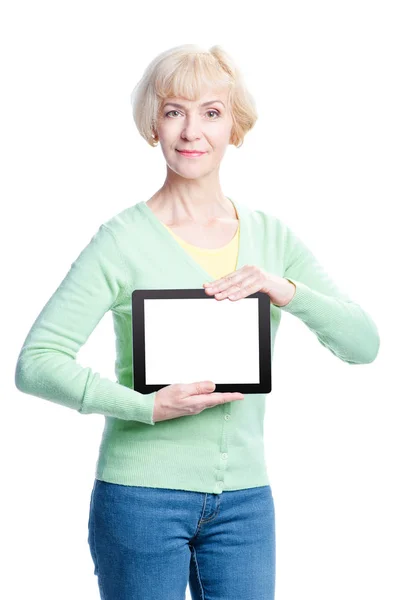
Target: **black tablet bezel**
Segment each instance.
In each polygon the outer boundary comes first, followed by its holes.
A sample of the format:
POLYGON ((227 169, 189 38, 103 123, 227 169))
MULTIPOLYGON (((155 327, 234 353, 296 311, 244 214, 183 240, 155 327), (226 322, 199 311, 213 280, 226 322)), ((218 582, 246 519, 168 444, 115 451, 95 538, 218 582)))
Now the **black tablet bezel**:
MULTIPOLYGON (((145 384, 145 352, 144 317, 144 299, 206 299, 210 301, 215 301, 214 296, 209 296, 203 289, 135 289, 131 294, 132 322, 132 346, 133 390, 146 394, 156 391, 174 382, 159 384, 145 384)), ((258 298, 259 350, 259 361, 260 383, 217 383, 214 392, 239 392, 246 394, 270 393, 272 388, 271 375, 271 347, 270 324, 270 299, 268 295, 262 292, 258 292, 237 301, 243 302, 248 298, 258 298)))

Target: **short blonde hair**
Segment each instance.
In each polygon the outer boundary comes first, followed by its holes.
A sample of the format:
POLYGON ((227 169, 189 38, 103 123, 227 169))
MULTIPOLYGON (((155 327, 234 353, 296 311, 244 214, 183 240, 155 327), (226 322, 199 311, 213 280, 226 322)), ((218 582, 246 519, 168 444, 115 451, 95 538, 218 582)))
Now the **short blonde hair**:
POLYGON ((159 144, 156 134, 156 128, 163 100, 166 98, 179 96, 194 101, 199 99, 203 88, 219 89, 228 88, 228 108, 231 112, 233 124, 229 143, 238 147, 243 144, 244 136, 254 125, 258 117, 254 99, 245 86, 241 72, 230 56, 218 45, 212 46, 208 51, 195 44, 184 44, 170 49, 163 52, 153 59, 147 67, 142 77, 133 90, 131 97, 134 121, 141 136, 152 146, 159 144))

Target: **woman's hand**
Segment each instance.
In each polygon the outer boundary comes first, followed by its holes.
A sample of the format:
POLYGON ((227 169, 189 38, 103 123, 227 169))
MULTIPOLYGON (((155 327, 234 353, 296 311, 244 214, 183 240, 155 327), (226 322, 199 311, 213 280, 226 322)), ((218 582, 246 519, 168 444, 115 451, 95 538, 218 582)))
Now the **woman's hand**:
POLYGON ((241 268, 219 279, 209 283, 203 283, 206 293, 214 295, 217 300, 221 300, 228 298, 233 301, 249 296, 259 291, 268 294, 272 303, 277 306, 284 306, 289 303, 295 294, 296 286, 287 279, 274 275, 268 273, 258 266, 246 265, 241 268))
POLYGON ((244 394, 237 392, 212 392, 216 387, 214 382, 205 380, 197 382, 185 384, 172 384, 164 387, 157 391, 155 397, 153 415, 153 421, 157 422, 171 419, 183 416, 189 416, 197 414, 208 408, 211 408, 219 404, 244 399, 244 394))

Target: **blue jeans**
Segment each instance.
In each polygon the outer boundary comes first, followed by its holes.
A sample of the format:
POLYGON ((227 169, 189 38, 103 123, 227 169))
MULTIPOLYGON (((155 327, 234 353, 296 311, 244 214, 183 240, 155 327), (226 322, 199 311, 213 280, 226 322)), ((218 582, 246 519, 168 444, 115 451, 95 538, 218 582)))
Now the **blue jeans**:
POLYGON ((275 586, 275 521, 274 502, 270 485, 224 492, 218 494, 160 488, 121 485, 95 479, 91 496, 88 526, 88 542, 102 600, 185 600, 188 583, 192 600, 274 600, 275 586))

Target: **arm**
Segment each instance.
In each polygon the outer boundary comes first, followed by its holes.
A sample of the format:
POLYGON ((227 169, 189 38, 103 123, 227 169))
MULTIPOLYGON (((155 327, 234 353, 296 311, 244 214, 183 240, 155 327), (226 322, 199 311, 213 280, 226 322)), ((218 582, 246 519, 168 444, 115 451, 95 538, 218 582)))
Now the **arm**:
POLYGON ((152 418, 156 391, 147 396, 93 372, 91 368, 80 366, 76 361, 77 353, 107 311, 112 309, 118 302, 120 293, 124 291, 125 277, 124 266, 113 234, 106 225, 102 225, 72 264, 70 270, 46 304, 33 324, 26 338, 18 358, 15 374, 15 385, 21 391, 72 408, 83 414, 95 413, 126 420, 135 420, 154 425, 152 418))
POLYGON ((285 266, 284 277, 296 286, 295 295, 286 305, 279 307, 284 311, 291 313, 302 320, 317 337, 320 343, 327 348, 340 359, 350 364, 360 364, 371 363, 377 356, 380 344, 379 334, 376 326, 370 315, 358 304, 354 303, 347 294, 340 290, 331 278, 327 274, 308 247, 304 243, 289 227, 285 226, 286 230, 285 245, 285 266))

